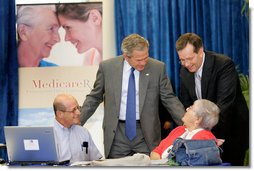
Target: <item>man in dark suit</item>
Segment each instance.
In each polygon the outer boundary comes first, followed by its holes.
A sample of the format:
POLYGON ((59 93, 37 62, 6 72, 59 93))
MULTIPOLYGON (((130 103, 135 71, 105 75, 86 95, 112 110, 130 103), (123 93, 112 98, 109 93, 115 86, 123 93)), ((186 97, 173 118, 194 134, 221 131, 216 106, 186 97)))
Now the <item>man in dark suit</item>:
POLYGON ((121 48, 124 55, 104 61, 100 64, 92 91, 87 95, 81 110, 81 124, 83 125, 94 113, 100 103, 104 101, 104 116, 103 121, 104 143, 105 158, 118 158, 131 155, 135 153, 143 153, 149 155, 152 150, 158 145, 161 139, 161 129, 159 115, 159 100, 160 100, 177 124, 181 125, 182 123, 181 118, 185 112, 182 104, 173 92, 171 84, 166 74, 165 64, 157 60, 150 58, 148 53, 149 47, 148 41, 144 38, 137 34, 131 34, 124 39, 121 48), (131 112, 127 112, 129 76, 134 73, 135 81, 135 116, 135 135, 134 139, 129 139, 126 135, 133 129, 126 129, 127 122, 126 117, 131 112))
POLYGON ((202 40, 198 35, 191 33, 187 33, 180 36, 176 43, 176 48, 180 61, 182 65, 180 73, 181 80, 180 95, 180 99, 186 108, 191 105, 196 99, 207 99, 217 104, 221 110, 219 122, 212 131, 217 138, 226 139, 222 147, 223 149, 222 158, 224 162, 229 162, 233 165, 243 165, 246 148, 247 150, 249 146, 249 111, 245 100, 242 94, 237 71, 233 62, 230 58, 223 55, 208 51, 204 51, 202 40))

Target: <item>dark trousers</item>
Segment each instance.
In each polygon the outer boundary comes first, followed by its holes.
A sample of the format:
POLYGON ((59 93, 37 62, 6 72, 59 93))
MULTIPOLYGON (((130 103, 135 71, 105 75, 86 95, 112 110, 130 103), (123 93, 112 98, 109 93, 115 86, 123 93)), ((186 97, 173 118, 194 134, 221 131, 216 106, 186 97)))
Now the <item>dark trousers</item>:
POLYGON ((136 128, 137 136, 131 141, 126 137, 125 132, 125 123, 119 121, 118 126, 111 148, 108 158, 119 158, 127 156, 131 156, 136 153, 142 153, 148 155, 150 155, 150 151, 145 141, 144 137, 142 133, 141 126, 139 121, 137 121, 136 128))
POLYGON ((234 146, 231 144, 225 141, 225 142, 222 146, 223 151, 221 155, 223 162, 228 162, 233 166, 243 166, 244 162, 245 154, 246 150, 243 147, 235 145, 234 146))

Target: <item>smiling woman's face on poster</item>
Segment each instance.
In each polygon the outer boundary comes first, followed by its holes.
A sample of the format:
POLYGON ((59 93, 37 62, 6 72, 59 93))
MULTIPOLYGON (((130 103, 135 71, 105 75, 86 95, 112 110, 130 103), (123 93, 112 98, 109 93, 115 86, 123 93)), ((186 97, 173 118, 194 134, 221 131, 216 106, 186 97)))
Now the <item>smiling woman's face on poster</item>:
POLYGON ((98 65, 102 60, 102 3, 82 3, 78 4, 68 4, 46 5, 18 5, 17 12, 17 23, 18 45, 18 49, 19 67, 37 67, 60 66, 71 66, 94 65, 98 65))
POLYGON ((65 41, 69 41, 74 44, 75 44, 78 52, 82 53, 86 51, 91 48, 96 48, 100 53, 102 49, 101 43, 102 35, 102 7, 96 4, 76 4, 70 5, 66 4, 62 4, 62 5, 57 6, 58 17, 61 25, 65 30, 65 41), (79 12, 82 11, 82 13, 79 12))
MULTIPOLYGON (((43 59, 49 56, 52 48, 56 43, 60 41, 60 37, 58 31, 59 27, 59 23, 55 11, 55 5, 38 5, 36 6, 19 6, 17 12, 18 10, 17 21, 18 43, 18 59, 20 67, 34 67, 41 66, 43 59)), ((51 66, 49 62, 49 66, 51 66)))

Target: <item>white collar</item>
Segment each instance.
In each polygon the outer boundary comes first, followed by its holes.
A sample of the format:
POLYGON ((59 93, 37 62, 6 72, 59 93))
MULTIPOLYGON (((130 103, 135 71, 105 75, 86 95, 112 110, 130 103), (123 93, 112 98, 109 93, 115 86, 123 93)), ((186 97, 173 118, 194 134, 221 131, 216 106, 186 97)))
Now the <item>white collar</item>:
POLYGON ((200 67, 195 73, 195 75, 199 76, 201 79, 202 75, 202 72, 205 59, 205 54, 203 51, 203 58, 202 63, 200 67))
POLYGON ((128 60, 124 60, 124 65, 125 71, 127 71, 131 70, 132 66, 126 61, 128 60))
POLYGON ((184 139, 192 139, 193 136, 197 133, 202 130, 205 130, 202 128, 200 128, 190 131, 186 128, 185 127, 185 131, 180 137, 184 139))

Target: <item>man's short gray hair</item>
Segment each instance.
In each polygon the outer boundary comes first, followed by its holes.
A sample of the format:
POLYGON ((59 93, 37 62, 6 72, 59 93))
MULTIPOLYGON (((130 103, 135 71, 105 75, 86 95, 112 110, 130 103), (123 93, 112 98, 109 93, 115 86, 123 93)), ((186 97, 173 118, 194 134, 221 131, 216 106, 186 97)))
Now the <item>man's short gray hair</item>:
POLYGON ((149 44, 148 40, 147 40, 143 37, 137 34, 132 34, 128 36, 123 39, 121 47, 122 53, 128 55, 126 56, 131 56, 134 50, 139 50, 141 51, 145 49, 145 48, 149 48, 149 44))
POLYGON ((217 124, 219 120, 219 116, 220 110, 218 106, 214 103, 208 100, 204 99, 199 99, 194 102, 192 110, 194 111, 197 117, 202 117, 202 120, 200 124, 200 127, 205 129, 210 130, 217 124))

